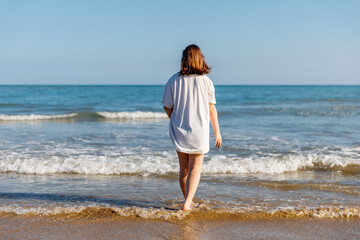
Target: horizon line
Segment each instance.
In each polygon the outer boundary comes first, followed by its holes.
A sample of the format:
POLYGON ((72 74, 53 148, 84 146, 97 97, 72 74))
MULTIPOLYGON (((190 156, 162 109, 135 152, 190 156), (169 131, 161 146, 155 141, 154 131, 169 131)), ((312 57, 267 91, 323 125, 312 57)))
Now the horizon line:
MULTIPOLYGON (((148 87, 157 86, 165 86, 165 82, 164 84, 0 84, 0 86, 95 86, 93 87, 100 86, 150 86, 148 87)), ((360 86, 360 84, 213 84, 216 86, 225 86, 223 87, 230 86, 360 86)))

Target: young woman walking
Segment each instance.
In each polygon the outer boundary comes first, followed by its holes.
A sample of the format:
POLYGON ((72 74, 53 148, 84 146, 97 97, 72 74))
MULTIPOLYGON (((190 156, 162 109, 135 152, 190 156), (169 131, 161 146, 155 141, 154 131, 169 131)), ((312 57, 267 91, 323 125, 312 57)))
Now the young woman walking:
POLYGON ((205 74, 210 73, 210 69, 206 63, 199 46, 193 44, 186 47, 182 55, 180 72, 173 75, 166 84, 162 101, 166 114, 170 117, 169 130, 169 134, 177 152, 180 166, 179 183, 185 199, 182 209, 185 211, 191 208, 192 201, 198 186, 200 179, 201 170, 204 154, 209 151, 209 139, 210 131, 209 122, 211 122, 214 131, 215 139, 215 146, 219 148, 222 142, 215 103, 215 90, 212 81, 205 74))

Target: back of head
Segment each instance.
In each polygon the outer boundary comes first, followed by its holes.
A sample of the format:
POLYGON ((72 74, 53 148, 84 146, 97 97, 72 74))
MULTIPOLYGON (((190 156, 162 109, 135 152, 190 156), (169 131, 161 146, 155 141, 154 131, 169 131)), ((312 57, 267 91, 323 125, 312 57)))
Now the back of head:
POLYGON ((179 74, 181 76, 185 76, 193 74, 197 74, 201 75, 210 73, 211 68, 209 68, 202 54, 201 50, 197 45, 193 44, 188 46, 183 50, 183 52, 181 62, 181 68, 179 74))

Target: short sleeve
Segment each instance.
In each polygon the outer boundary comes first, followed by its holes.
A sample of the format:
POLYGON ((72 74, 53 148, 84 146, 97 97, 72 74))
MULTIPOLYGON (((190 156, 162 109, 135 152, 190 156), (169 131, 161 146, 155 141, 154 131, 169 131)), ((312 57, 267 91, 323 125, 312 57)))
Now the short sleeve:
POLYGON ((213 84, 211 80, 210 81, 210 85, 208 94, 208 98, 210 103, 216 104, 215 93, 215 89, 213 84))
POLYGON ((169 83, 168 81, 165 87, 164 95, 163 96, 162 103, 165 107, 169 108, 173 108, 174 104, 173 103, 173 95, 172 90, 170 85, 170 81, 169 83))

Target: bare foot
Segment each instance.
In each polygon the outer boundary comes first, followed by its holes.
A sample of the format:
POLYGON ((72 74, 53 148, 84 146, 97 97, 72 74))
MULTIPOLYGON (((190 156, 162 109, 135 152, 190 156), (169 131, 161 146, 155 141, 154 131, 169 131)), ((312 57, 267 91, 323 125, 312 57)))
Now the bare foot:
POLYGON ((183 212, 184 211, 186 211, 190 210, 192 205, 194 205, 194 202, 191 202, 190 205, 184 203, 182 207, 183 212))
POLYGON ((190 210, 192 208, 190 206, 186 206, 185 204, 183 205, 181 210, 186 211, 190 210))

